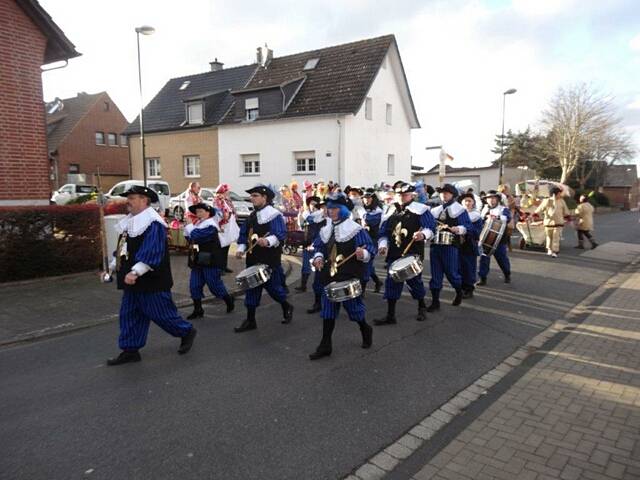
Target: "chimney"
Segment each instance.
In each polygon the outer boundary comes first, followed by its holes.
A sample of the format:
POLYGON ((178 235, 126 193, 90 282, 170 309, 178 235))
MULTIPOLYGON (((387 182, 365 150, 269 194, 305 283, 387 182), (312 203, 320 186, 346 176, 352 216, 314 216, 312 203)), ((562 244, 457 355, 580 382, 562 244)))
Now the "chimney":
POLYGON ((218 71, 223 70, 223 63, 218 61, 217 56, 212 62, 208 62, 210 63, 210 70, 213 71, 218 71))
POLYGON ((269 49, 266 43, 264 47, 258 47, 257 49, 256 60, 259 65, 263 67, 267 66, 273 58, 273 50, 269 49))

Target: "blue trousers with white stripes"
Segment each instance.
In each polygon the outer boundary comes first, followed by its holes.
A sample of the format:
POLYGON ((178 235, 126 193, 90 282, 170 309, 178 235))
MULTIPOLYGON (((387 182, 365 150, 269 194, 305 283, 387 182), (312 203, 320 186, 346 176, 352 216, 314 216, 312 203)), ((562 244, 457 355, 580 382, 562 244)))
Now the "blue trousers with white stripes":
POLYGON ((267 290, 268 293, 276 302, 281 303, 286 301, 287 295, 284 287, 285 275, 281 265, 271 269, 272 270, 270 279, 264 284, 246 291, 244 303, 246 307, 259 307, 263 289, 263 288, 267 290))
POLYGON ((192 328, 192 324, 186 321, 180 316, 174 303, 170 291, 146 293, 125 290, 123 294, 119 317, 120 325, 119 347, 123 350, 136 350, 142 348, 146 343, 150 322, 151 320, 161 328, 174 337, 185 337, 192 328))
POLYGON ((416 300, 420 300, 424 298, 426 294, 424 283, 422 279, 422 275, 417 276, 404 282, 395 282, 388 273, 385 282, 385 289, 383 298, 386 300, 398 300, 402 293, 405 282, 412 297, 416 300))
POLYGON ((432 245, 430 251, 430 257, 431 279, 429 285, 431 290, 441 290, 443 286, 443 279, 445 275, 453 288, 459 290, 462 285, 462 279, 460 274, 459 253, 458 247, 451 245, 432 245))
POLYGON ((461 269, 462 281, 463 288, 472 289, 475 284, 477 280, 477 255, 473 254, 461 254, 459 255, 460 259, 460 265, 461 269))
POLYGON ((327 296, 323 289, 321 300, 321 318, 326 319, 336 319, 339 313, 341 305, 343 305, 351 321, 360 322, 365 319, 366 308, 361 296, 341 302, 331 302, 327 296))
MULTIPOLYGON (((496 260, 500 268, 505 276, 510 276, 510 262, 507 253, 507 243, 501 243, 497 248, 494 254, 496 260)), ((480 257, 479 268, 479 276, 482 278, 487 278, 490 268, 491 257, 483 255, 480 257)))
POLYGON ((313 291, 315 295, 322 295, 324 291, 324 286, 322 285, 320 272, 316 271, 314 274, 313 284, 312 285, 313 291))
POLYGON ((229 294, 221 278, 221 269, 216 267, 195 267, 191 269, 190 280, 190 288, 191 298, 195 300, 199 300, 203 298, 203 287, 206 284, 213 295, 221 299, 229 294))
POLYGON ((375 273, 375 266, 374 262, 376 257, 372 255, 369 261, 366 265, 365 272, 363 278, 364 283, 365 283, 369 282, 373 273, 375 273))
POLYGON ((303 248, 302 255, 302 266, 301 273, 304 274, 310 275, 312 273, 311 264, 311 260, 313 256, 314 251, 309 251, 305 248, 303 248))

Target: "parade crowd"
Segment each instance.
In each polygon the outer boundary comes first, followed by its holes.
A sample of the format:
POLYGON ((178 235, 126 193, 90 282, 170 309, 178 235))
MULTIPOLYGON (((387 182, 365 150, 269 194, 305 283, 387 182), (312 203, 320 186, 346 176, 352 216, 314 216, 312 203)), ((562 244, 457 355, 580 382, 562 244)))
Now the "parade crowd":
POLYGON ((236 257, 246 259, 246 267, 235 279, 244 291, 245 320, 234 330, 239 333, 255 330, 263 290, 281 306, 283 325, 293 321, 294 305, 290 303, 282 263, 282 248, 295 237, 302 248, 301 282, 296 291, 306 292, 310 279, 315 300, 306 313, 321 315, 322 337, 317 349, 309 355, 311 361, 332 355, 332 333, 341 307, 361 331, 363 349, 372 347, 373 329, 366 319, 365 293, 370 281, 376 294, 383 289, 388 312, 371 323, 379 327, 397 324, 396 307, 405 285, 416 304, 416 321, 421 321, 441 308, 440 295, 445 278, 455 291, 452 307, 473 298, 475 288, 487 284, 491 267, 491 257, 495 257, 506 284, 512 282, 509 255, 511 234, 516 224, 528 227, 537 221, 544 230, 546 251, 551 258, 558 255, 563 227, 573 214, 579 241, 576 248, 585 248, 585 237, 595 249, 593 234, 593 208, 584 196, 574 211, 568 209, 563 188, 554 185, 544 200, 529 192, 516 199, 506 184, 478 195, 471 188, 463 192, 450 183, 434 188, 423 184, 400 181, 367 188, 305 181, 300 189, 296 181, 278 188, 261 184, 247 190, 254 211, 239 227, 227 184, 218 185, 213 205, 201 201, 198 183, 190 184, 187 191, 187 215, 184 233, 189 242, 190 290, 194 311, 185 319, 179 314, 171 296, 172 281, 167 240, 167 224, 151 205, 159 201, 155 191, 138 185, 125 192, 129 214, 116 225, 119 237, 111 268, 123 293, 120 314, 119 356, 106 361, 110 366, 141 360, 139 350, 145 346, 150 320, 181 341, 178 352, 185 355, 192 347, 197 331, 189 321, 204 316, 202 302, 205 284, 213 295, 224 301, 227 314, 234 310, 235 302, 222 281, 221 275, 232 272, 227 266, 230 245, 237 242, 236 257), (426 247, 429 251, 429 306, 422 275, 426 247), (385 259, 386 279, 379 278, 373 265, 377 255, 385 259))

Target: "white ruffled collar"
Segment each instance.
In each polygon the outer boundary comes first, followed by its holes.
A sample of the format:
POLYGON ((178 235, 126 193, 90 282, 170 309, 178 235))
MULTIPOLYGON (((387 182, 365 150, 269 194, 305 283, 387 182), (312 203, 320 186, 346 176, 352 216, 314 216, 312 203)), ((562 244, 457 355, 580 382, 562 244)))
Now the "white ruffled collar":
POLYGON ((115 227, 116 231, 121 234, 126 232, 128 237, 136 237, 144 233, 151 223, 155 221, 161 223, 166 229, 168 226, 162 217, 151 207, 148 208, 136 215, 129 214, 117 223, 115 227))
MULTIPOLYGON (((464 207, 457 202, 452 202, 447 208, 447 213, 450 218, 456 218, 466 210, 464 207)), ((443 205, 438 205, 431 211, 434 218, 438 218, 443 210, 443 205)))
POLYGON ((475 223, 477 221, 481 219, 481 213, 476 210, 472 210, 474 211, 468 212, 468 214, 471 221, 471 222, 475 223))
POLYGON ((425 212, 429 210, 429 208, 427 205, 414 201, 408 205, 405 209, 417 215, 421 215, 425 213, 425 212))
POLYGON ((332 231, 335 231, 335 238, 337 242, 342 243, 350 240, 357 235, 360 230, 362 230, 362 226, 350 218, 348 218, 336 225, 333 224, 331 220, 327 217, 327 223, 320 231, 321 240, 326 244, 330 239, 332 231))
POLYGON ((268 205, 257 211, 257 220, 260 225, 266 224, 273 220, 276 216, 281 215, 281 212, 272 206, 268 205))
POLYGON ((497 205, 496 207, 490 208, 489 205, 485 205, 483 208, 482 212, 482 216, 486 216, 487 214, 496 215, 494 216, 502 215, 503 211, 505 207, 501 205, 497 205))
POLYGON ((194 229, 203 229, 207 228, 211 226, 215 227, 218 230, 220 230, 219 224, 217 219, 214 217, 210 217, 205 220, 194 225, 194 229))

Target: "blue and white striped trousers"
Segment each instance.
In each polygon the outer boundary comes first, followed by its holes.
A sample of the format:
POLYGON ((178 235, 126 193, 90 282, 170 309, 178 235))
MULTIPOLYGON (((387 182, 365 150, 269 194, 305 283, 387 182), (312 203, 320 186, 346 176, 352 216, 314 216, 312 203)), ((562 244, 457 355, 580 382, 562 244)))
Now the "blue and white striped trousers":
MULTIPOLYGON (((494 254, 496 260, 500 268, 505 276, 509 276, 511 272, 510 269, 510 262, 507 253, 507 243, 502 243, 498 245, 498 246, 494 254)), ((479 276, 482 278, 487 278, 490 268, 491 257, 483 255, 480 257, 479 268, 479 276)))
POLYGON ((431 290, 441 290, 443 286, 443 279, 445 275, 453 288, 459 290, 462 285, 462 279, 460 274, 459 253, 458 247, 451 245, 432 245, 430 251, 430 259, 431 279, 429 285, 431 290))
POLYGON ((376 272, 375 271, 375 265, 374 263, 375 259, 375 255, 371 255, 369 262, 366 265, 365 272, 363 278, 364 283, 366 283, 370 281, 372 273, 376 272))
POLYGON ((304 274, 310 275, 312 272, 311 264, 311 260, 313 256, 314 251, 308 251, 305 246, 304 248, 303 246, 302 257, 302 266, 301 273, 304 274))
POLYGON ((321 318, 326 319, 336 319, 339 313, 341 305, 343 305, 351 321, 360 322, 365 319, 366 308, 361 296, 341 302, 331 302, 328 298, 323 288, 321 300, 321 318))
POLYGON ((383 298, 386 300, 398 300, 402 293, 405 282, 412 297, 416 300, 420 300, 424 298, 426 294, 424 283, 421 274, 404 282, 395 282, 388 273, 385 282, 385 289, 383 298))
POLYGON ((146 343, 150 321, 154 322, 161 328, 174 337, 185 337, 192 328, 192 324, 186 321, 180 316, 174 303, 170 291, 146 293, 125 290, 123 294, 119 317, 120 325, 119 347, 123 350, 136 350, 142 348, 146 343))
POLYGON ((190 280, 190 291, 192 299, 199 300, 203 298, 203 287, 206 284, 213 295, 221 299, 229 294, 221 278, 221 269, 216 267, 195 267, 191 269, 190 280))
POLYGON ((463 287, 468 288, 472 288, 475 284, 477 280, 477 254, 466 254, 460 253, 460 265, 461 269, 462 283, 463 287))
POLYGON ((270 279, 264 284, 246 291, 244 303, 246 307, 259 307, 263 289, 263 288, 267 290, 268 293, 276 302, 281 303, 286 301, 287 295, 284 288, 285 280, 285 275, 281 265, 271 269, 272 270, 270 279))

